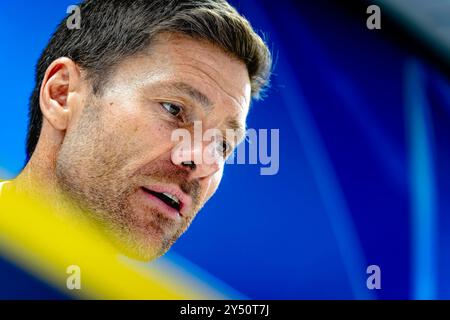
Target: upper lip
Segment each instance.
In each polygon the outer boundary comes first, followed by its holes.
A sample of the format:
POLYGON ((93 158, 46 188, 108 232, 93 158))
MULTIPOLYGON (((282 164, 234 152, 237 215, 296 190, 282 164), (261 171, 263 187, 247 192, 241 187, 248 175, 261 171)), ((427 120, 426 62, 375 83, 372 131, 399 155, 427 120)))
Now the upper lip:
POLYGON ((170 195, 175 196, 179 201, 180 205, 180 209, 179 211, 180 215, 184 216, 189 210, 191 206, 192 202, 192 201, 191 197, 182 191, 181 190, 178 186, 174 185, 163 185, 160 184, 156 185, 146 185, 142 187, 144 188, 154 192, 161 193, 166 193, 170 195))

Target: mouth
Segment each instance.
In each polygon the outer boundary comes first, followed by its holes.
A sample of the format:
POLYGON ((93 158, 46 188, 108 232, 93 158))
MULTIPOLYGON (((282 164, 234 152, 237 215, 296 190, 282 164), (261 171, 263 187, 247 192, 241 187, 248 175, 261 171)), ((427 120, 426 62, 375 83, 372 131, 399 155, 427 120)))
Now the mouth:
POLYGON ((187 197, 178 190, 173 188, 155 187, 150 188, 146 187, 141 187, 142 191, 152 200, 154 200, 155 205, 156 205, 168 213, 172 216, 183 216, 183 209, 188 201, 187 197))
POLYGON ((178 211, 180 211, 181 207, 181 203, 179 199, 174 195, 169 193, 163 192, 161 193, 157 192, 144 188, 143 189, 144 191, 156 197, 166 204, 167 205, 174 209, 178 211))

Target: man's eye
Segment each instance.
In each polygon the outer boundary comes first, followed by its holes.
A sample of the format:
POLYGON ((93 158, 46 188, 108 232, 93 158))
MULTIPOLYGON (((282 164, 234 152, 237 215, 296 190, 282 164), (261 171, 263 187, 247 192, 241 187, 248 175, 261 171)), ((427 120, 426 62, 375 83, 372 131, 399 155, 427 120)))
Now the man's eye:
POLYGON ((168 112, 172 115, 175 116, 179 116, 182 111, 182 107, 176 105, 168 102, 163 102, 165 103, 161 103, 162 107, 168 112))
POLYGON ((218 152, 224 156, 226 156, 229 151, 231 150, 231 146, 227 141, 223 140, 222 141, 217 143, 217 146, 218 152))

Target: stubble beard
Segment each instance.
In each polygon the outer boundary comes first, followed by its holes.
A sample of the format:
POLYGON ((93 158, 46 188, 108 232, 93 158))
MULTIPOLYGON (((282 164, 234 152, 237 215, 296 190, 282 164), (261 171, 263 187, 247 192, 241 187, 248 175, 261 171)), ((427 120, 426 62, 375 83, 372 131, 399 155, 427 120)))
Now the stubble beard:
POLYGON ((130 257, 146 261, 154 259, 164 254, 185 231, 191 223, 195 214, 200 208, 198 197, 199 190, 197 185, 187 186, 193 198, 194 208, 192 213, 182 219, 182 223, 178 224, 155 209, 146 210, 145 215, 140 215, 133 208, 133 199, 139 190, 141 182, 151 180, 155 182, 168 182, 173 181, 174 176, 181 178, 182 173, 170 172, 165 172, 163 168, 156 168, 150 164, 145 168, 134 173, 126 174, 123 169, 126 163, 125 153, 118 151, 114 140, 103 132, 98 107, 85 107, 78 126, 64 141, 57 159, 56 170, 57 184, 64 198, 84 216, 89 218, 101 233, 121 252, 130 257))

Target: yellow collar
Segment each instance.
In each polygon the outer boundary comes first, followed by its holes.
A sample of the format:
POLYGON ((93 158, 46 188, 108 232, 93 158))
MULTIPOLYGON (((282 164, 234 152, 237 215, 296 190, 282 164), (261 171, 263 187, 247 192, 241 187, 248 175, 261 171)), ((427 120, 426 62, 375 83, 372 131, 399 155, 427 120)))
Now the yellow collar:
POLYGON ((6 184, 10 183, 10 181, 2 181, 4 182, 0 182, 0 196, 2 192, 2 190, 6 184))

